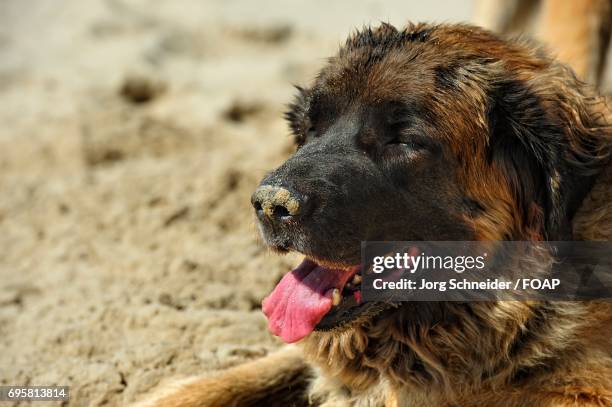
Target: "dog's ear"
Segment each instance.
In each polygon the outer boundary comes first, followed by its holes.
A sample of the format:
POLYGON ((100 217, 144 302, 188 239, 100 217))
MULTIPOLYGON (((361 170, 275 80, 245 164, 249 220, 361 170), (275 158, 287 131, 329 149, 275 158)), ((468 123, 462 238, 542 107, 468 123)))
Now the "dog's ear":
POLYGON ((594 112, 594 105, 601 105, 601 100, 587 94, 584 86, 571 75, 566 75, 562 82, 564 71, 550 77, 527 82, 516 80, 497 80, 489 96, 488 122, 489 128, 489 157, 504 173, 514 194, 524 222, 523 229, 549 240, 567 240, 572 238, 571 229, 572 218, 592 186, 601 168, 608 160, 610 144, 610 128, 605 122, 605 117, 594 112), (558 84, 552 79, 557 77, 558 84))
POLYGON ((311 125, 308 114, 312 97, 310 90, 303 88, 299 86, 295 86, 297 93, 292 101, 288 106, 284 116, 288 123, 294 138, 295 143, 299 145, 303 144, 306 135, 311 125))

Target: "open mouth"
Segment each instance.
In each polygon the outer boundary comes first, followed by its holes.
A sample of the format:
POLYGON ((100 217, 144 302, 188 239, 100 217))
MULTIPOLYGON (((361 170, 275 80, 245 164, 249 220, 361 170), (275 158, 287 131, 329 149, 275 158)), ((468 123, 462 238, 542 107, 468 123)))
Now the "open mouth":
POLYGON ((271 332, 287 343, 292 343, 300 340, 315 330, 328 330, 336 328, 353 320, 367 311, 375 308, 373 303, 364 303, 361 299, 361 265, 337 268, 325 266, 306 257, 298 267, 284 276, 274 289, 270 295, 263 300, 262 307, 264 313, 268 319, 268 326, 271 332))

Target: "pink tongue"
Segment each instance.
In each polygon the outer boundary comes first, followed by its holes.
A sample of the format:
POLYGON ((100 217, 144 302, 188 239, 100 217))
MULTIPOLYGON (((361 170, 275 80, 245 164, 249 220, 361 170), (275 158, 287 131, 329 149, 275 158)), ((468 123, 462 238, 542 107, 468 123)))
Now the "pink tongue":
POLYGON ((264 313, 268 319, 268 327, 273 334, 281 337, 284 342, 291 343, 296 342, 309 334, 332 307, 332 294, 334 287, 342 290, 348 279, 356 272, 356 267, 346 270, 329 269, 318 265, 306 258, 296 269, 285 275, 268 297, 263 300, 262 307, 264 313))

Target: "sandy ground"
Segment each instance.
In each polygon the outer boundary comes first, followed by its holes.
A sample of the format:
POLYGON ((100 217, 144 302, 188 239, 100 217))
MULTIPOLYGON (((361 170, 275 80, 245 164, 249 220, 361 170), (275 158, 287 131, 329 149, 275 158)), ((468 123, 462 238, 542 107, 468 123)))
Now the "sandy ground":
POLYGON ((0 0, 0 277, 0 385, 70 385, 72 390, 71 406, 125 405, 166 378, 206 373, 266 354, 280 345, 267 331, 259 302, 297 259, 270 254, 258 240, 249 198, 260 178, 293 151, 281 114, 292 93, 291 83, 306 83, 352 27, 383 20, 401 25, 406 19, 448 21, 467 20, 471 12, 469 1, 450 1, 429 6, 407 1, 297 1, 293 2, 251 1, 0 0))

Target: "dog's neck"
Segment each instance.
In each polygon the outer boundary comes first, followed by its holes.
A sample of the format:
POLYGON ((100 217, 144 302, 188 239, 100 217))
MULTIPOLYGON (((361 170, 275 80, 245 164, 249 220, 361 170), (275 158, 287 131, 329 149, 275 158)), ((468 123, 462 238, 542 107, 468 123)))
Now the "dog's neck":
POLYGON ((478 391, 514 381, 521 381, 538 373, 535 367, 545 362, 549 365, 560 352, 572 352, 566 339, 576 327, 579 310, 560 303, 556 304, 529 302, 425 303, 405 303, 398 308, 385 311, 368 322, 361 322, 337 331, 312 333, 303 343, 306 356, 323 370, 324 373, 341 381, 351 395, 357 396, 366 393, 383 382, 398 390, 423 393, 429 398, 436 396, 446 399, 461 398, 471 391, 478 391), (553 326, 557 335, 549 335, 553 326))

